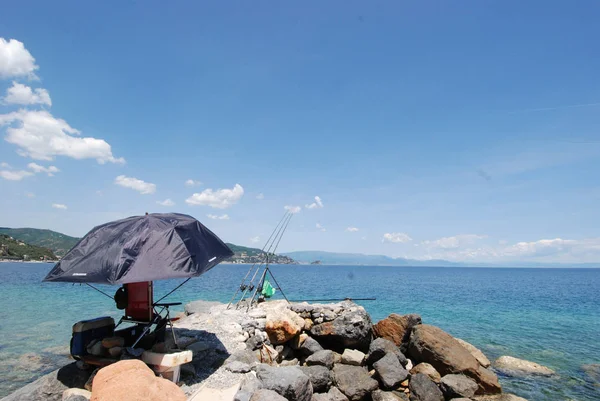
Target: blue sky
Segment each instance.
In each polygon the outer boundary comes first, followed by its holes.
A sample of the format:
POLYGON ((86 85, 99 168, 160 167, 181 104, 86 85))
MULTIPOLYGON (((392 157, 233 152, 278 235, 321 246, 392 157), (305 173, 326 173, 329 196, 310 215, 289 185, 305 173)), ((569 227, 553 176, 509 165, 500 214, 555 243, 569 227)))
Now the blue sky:
POLYGON ((225 240, 244 245, 262 245, 287 206, 300 206, 280 250, 320 250, 382 254, 397 257, 496 262, 519 260, 570 262, 598 261, 600 256, 600 54, 598 48, 600 4, 594 1, 348 2, 176 2, 62 2, 5 3, 0 18, 0 207, 0 226, 48 228, 78 236, 105 221, 142 213, 174 211, 193 215, 225 240))

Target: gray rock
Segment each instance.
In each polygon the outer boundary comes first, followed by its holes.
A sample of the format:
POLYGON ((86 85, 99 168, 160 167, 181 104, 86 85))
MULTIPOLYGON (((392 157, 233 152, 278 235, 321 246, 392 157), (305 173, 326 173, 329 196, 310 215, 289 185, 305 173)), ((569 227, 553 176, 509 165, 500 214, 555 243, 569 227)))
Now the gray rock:
POLYGON ((333 369, 334 382, 340 391, 352 401, 359 401, 367 399, 369 394, 378 388, 378 382, 370 376, 365 368, 356 366, 340 364, 336 364, 333 369))
POLYGON ((184 306, 185 313, 188 315, 196 313, 198 314, 203 313, 210 313, 210 309, 213 307, 222 304, 219 302, 197 300, 199 301, 190 302, 184 306))
POLYGON ((586 375, 588 379, 598 387, 600 387, 600 364, 585 364, 587 365, 582 365, 581 368, 586 375))
POLYGON ((332 383, 332 378, 330 370, 324 366, 304 366, 299 368, 309 377, 312 384, 313 390, 315 392, 324 392, 328 391, 332 383))
POLYGON ((262 388, 262 384, 258 378, 256 377, 254 373, 248 373, 243 376, 241 381, 239 390, 234 397, 234 401, 248 401, 252 398, 253 393, 262 388))
POLYGON ((225 365, 225 369, 234 373, 246 373, 250 372, 252 368, 249 364, 239 361, 233 361, 225 365))
POLYGON ((298 348, 299 351, 305 355, 311 355, 319 351, 323 351, 323 348, 316 340, 311 337, 308 337, 298 348))
POLYGON ((508 356, 502 356, 494 362, 494 367, 507 375, 514 376, 535 375, 550 376, 555 374, 555 371, 542 365, 529 361, 508 356))
POLYGON ((91 392, 88 391, 83 389, 73 388, 72 389, 68 389, 64 391, 62 397, 62 401, 89 401, 91 397, 91 392))
POLYGON ((255 353, 249 350, 245 349, 246 350, 239 350, 235 352, 227 358, 227 363, 230 363, 234 361, 239 361, 247 364, 251 366, 255 365, 259 362, 257 357, 255 353))
POLYGON ((449 400, 451 401, 473 401, 469 398, 453 398, 451 399, 449 400))
POLYGON ((234 397, 233 401, 250 401, 251 398, 253 394, 243 390, 238 390, 234 397))
POLYGON ((330 369, 333 367, 334 361, 334 353, 330 350, 323 350, 315 353, 309 356, 306 360, 306 365, 310 366, 317 365, 324 366, 330 369))
POLYGON ((250 350, 255 350, 261 347, 264 342, 263 338, 260 336, 254 336, 249 338, 246 342, 246 348, 250 350))
POLYGON ((373 340, 369 346, 366 362, 369 365, 371 365, 377 361, 382 358, 388 353, 392 353, 397 356, 400 363, 405 367, 407 363, 407 359, 397 346, 391 341, 384 338, 378 338, 373 340))
POLYGON ((298 367, 273 367, 262 364, 257 367, 257 376, 261 382, 264 388, 274 391, 291 401, 310 401, 312 397, 313 391, 312 385, 309 377, 302 372, 298 367))
POLYGON ((436 384, 426 375, 419 373, 412 377, 409 384, 410 394, 410 401, 444 401, 444 397, 442 393, 436 384))
POLYGON ((380 379, 383 388, 390 389, 394 389, 409 376, 408 371, 403 368, 398 359, 393 353, 389 353, 373 364, 373 367, 376 371, 380 379))
POLYGON ((352 348, 362 350, 367 350, 372 337, 372 323, 369 314, 361 307, 351 302, 344 302, 343 304, 345 309, 332 321, 316 324, 311 328, 310 332, 323 346, 340 352, 343 348, 352 348))
POLYGON ((341 357, 341 363, 343 363, 349 365, 361 366, 365 358, 365 354, 362 352, 357 350, 349 349, 345 349, 341 357))
POLYGON ((468 398, 474 396, 478 386, 474 380, 470 379, 463 375, 455 374, 449 374, 441 378, 440 387, 444 395, 447 399, 463 397, 464 398, 468 398))
POLYGON ((336 387, 331 387, 327 394, 330 398, 331 401, 349 401, 347 397, 336 387))
POLYGON ((372 398, 372 401, 410 401, 407 395, 403 393, 399 392, 384 391, 380 390, 376 390, 371 394, 372 398))
POLYGON ((281 395, 274 391, 266 389, 260 389, 255 392, 250 399, 250 401, 287 401, 286 398, 282 397, 281 395))
POLYGON ((280 366, 295 366, 299 365, 299 360, 295 358, 294 359, 288 360, 283 360, 280 364, 280 366))

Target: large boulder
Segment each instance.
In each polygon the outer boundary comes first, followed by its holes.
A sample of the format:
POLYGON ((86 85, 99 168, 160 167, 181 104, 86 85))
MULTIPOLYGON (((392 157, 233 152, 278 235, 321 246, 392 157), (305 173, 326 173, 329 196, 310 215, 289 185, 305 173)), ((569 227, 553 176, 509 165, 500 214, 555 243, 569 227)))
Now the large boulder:
POLYGON ((288 401, 283 397, 276 392, 272 390, 264 389, 259 389, 254 393, 250 399, 250 401, 288 401))
POLYGON ((365 354, 362 352, 357 350, 349 349, 345 349, 342 355, 341 356, 341 363, 347 364, 350 365, 361 366, 365 358, 365 354))
POLYGON ((297 346, 297 350, 301 352, 302 354, 307 355, 311 355, 319 351, 323 350, 323 348, 316 340, 311 337, 307 337, 302 343, 297 346))
POLYGON ((332 383, 332 378, 331 371, 327 367, 323 366, 303 366, 299 368, 309 377, 312 384, 314 392, 324 392, 328 391, 332 383))
POLYGON ((345 396, 351 401, 359 401, 367 399, 367 398, 370 393, 378 388, 378 382, 369 375, 365 368, 357 366, 338 364, 336 364, 333 369, 334 383, 345 396))
POLYGON ((444 397, 442 393, 436 384, 427 376, 423 374, 418 373, 412 377, 409 384, 410 396, 410 401, 444 401, 444 397))
POLYGON ((174 383, 164 378, 156 377, 154 372, 143 362, 139 360, 132 359, 130 360, 123 360, 110 365, 99 370, 93 381, 91 401, 117 401, 121 400, 136 401, 186 401, 186 394, 174 383))
POLYGON ((407 343, 409 339, 412 328, 416 325, 418 325, 422 323, 421 317, 417 314, 400 315, 396 314, 392 314, 380 321, 372 327, 373 329, 375 337, 388 339, 393 342, 399 347, 402 343, 407 343))
POLYGON ((267 314, 265 330, 271 343, 275 345, 283 344, 299 334, 305 324, 304 319, 294 312, 286 308, 270 310, 267 314))
POLYGON ((344 308, 333 320, 314 325, 310 330, 311 335, 315 337, 323 347, 342 352, 346 348, 358 349, 362 351, 367 351, 372 338, 372 323, 369 315, 364 308, 351 302, 343 302, 344 308))
POLYGON ((484 368, 486 368, 490 367, 491 363, 487 357, 483 353, 483 352, 473 345, 461 339, 457 338, 455 339, 472 354, 484 368))
POLYGON ((512 394, 506 393, 502 393, 504 394, 476 396, 477 397, 471 398, 476 401, 529 401, 525 399, 512 394))
POLYGON ((555 371, 542 365, 529 361, 508 356, 502 356, 494 362, 494 367, 503 373, 512 376, 535 375, 549 376, 555 374, 555 371))
POLYGON ((413 367, 410 371, 410 374, 413 375, 420 373, 427 375, 430 379, 436 383, 440 383, 441 377, 439 373, 432 365, 428 363, 422 362, 413 367))
POLYGON ((382 338, 377 338, 370 343, 368 353, 366 359, 366 364, 371 365, 389 353, 396 355, 402 365, 406 367, 407 361, 408 362, 404 354, 400 351, 399 347, 389 340, 382 338))
POLYGON ((334 355, 333 351, 329 350, 323 350, 315 353, 306 358, 306 365, 310 366, 315 365, 325 366, 329 369, 333 368, 334 360, 334 355))
POLYGON ((478 386, 477 394, 495 394, 501 392, 501 388, 496 375, 491 371, 482 367, 472 354, 466 349, 453 337, 439 328, 434 326, 421 324, 414 327, 410 339, 408 349, 409 357, 418 363, 422 362, 426 362, 430 364, 443 376, 449 374, 463 374, 473 379, 477 382, 478 386))
POLYGON ((261 382, 263 387, 276 392, 290 401, 310 401, 312 397, 313 391, 312 385, 309 378, 302 370, 297 367, 272 367, 268 365, 260 364, 257 369, 257 376, 261 382))
POLYGON ((469 398, 475 395, 475 393, 478 388, 477 382, 463 375, 450 374, 443 377, 440 382, 440 387, 446 399, 459 398, 469 398))
POLYGON ((390 389, 394 389, 409 376, 409 373, 403 368, 395 354, 389 353, 373 364, 373 367, 377 373, 383 388, 390 389))

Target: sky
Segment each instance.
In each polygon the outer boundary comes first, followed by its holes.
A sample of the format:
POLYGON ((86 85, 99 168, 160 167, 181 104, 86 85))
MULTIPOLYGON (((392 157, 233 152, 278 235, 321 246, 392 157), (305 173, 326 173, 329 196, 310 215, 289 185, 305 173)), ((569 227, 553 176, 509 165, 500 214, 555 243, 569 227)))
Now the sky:
POLYGON ((80 237, 100 223, 143 213, 176 212, 193 215, 228 243, 261 247, 285 211, 295 212, 279 251, 318 250, 471 262, 543 261, 548 262, 598 262, 600 258, 600 53, 600 4, 596 1, 482 1, 366 2, 333 0, 293 2, 259 1, 204 2, 112 1, 7 2, 0 16, 0 226, 46 228, 80 237))

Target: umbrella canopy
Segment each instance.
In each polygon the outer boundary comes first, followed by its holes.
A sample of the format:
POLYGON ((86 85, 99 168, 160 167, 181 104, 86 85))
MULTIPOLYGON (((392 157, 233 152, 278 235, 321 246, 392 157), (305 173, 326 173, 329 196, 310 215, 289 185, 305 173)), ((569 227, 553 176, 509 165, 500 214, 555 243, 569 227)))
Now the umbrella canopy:
POLYGON ((231 257, 233 253, 216 235, 191 216, 180 214, 150 214, 143 216, 136 216, 108 223, 94 228, 71 249, 54 267, 43 281, 86 283, 119 284, 199 276, 212 268, 225 259, 231 257))

